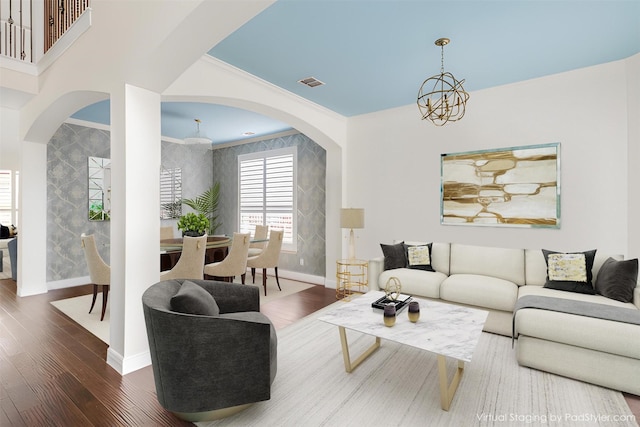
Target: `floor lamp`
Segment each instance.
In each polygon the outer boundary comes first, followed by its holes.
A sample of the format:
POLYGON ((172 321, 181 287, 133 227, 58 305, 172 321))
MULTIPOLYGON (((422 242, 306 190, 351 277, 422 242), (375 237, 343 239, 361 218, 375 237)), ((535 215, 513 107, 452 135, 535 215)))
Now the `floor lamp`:
POLYGON ((341 210, 341 228, 346 228, 350 229, 349 246, 349 250, 348 255, 349 259, 355 259, 355 242, 354 229, 360 229, 364 228, 364 209, 360 208, 345 208, 341 210))

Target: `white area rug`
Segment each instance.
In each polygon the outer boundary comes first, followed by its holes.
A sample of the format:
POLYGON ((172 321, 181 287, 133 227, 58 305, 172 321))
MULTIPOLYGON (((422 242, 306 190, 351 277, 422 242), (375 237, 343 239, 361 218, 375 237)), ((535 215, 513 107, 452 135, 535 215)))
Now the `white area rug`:
MULTIPOLYGON (((235 416, 222 420, 198 423, 199 426, 450 426, 638 426, 621 394, 611 390, 519 366, 509 338, 483 332, 471 363, 466 364, 465 371, 449 412, 441 410, 436 355, 383 340, 381 348, 348 375, 345 371, 337 327, 315 320, 326 308, 278 332, 278 372, 272 387, 272 395, 269 401, 259 402, 235 416)), ((372 343, 373 337, 348 331, 352 359, 372 343)), ((448 365, 451 377, 456 363, 450 361, 448 365)))
MULTIPOLYGON (((92 295, 87 295, 50 302, 54 306, 105 343, 109 344, 109 318, 110 312, 109 308, 111 299, 110 297, 108 302, 104 320, 100 321, 102 305, 102 294, 99 292, 95 306, 91 314, 88 313, 91 303, 92 295)), ((282 291, 278 290, 274 277, 268 277, 267 284, 267 297, 264 296, 264 289, 262 286, 262 275, 256 274, 256 285, 252 285, 250 274, 246 280, 248 286, 259 286, 261 302, 261 304, 299 292, 315 285, 306 283, 280 278, 280 283, 282 291)), ((240 278, 236 279, 240 284, 240 278)))
POLYGON ((97 297, 96 302, 91 314, 88 313, 91 306, 92 294, 50 302, 54 306, 108 345, 109 339, 110 297, 107 303, 104 320, 100 321, 102 306, 102 295, 100 292, 97 297))

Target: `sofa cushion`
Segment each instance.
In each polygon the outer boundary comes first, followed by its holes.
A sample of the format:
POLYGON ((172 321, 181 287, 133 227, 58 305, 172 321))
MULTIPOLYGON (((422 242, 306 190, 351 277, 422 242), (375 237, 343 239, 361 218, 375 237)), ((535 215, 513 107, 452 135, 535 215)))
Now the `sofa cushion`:
POLYGON ((170 306, 172 311, 189 314, 212 316, 218 316, 220 312, 219 308, 213 296, 202 287, 190 281, 184 281, 178 291, 170 300, 170 306))
POLYGON ((541 249, 547 265, 547 279, 544 287, 559 290, 588 294, 595 294, 592 281, 593 275, 592 271, 596 250, 592 250, 583 252, 573 252, 565 253, 541 249))
MULTIPOLYGON (((516 331, 520 334, 591 349, 631 357, 640 358, 640 340, 632 340, 628 338, 636 335, 639 328, 635 325, 545 310, 531 309, 520 309, 516 317, 516 331)), ((537 295, 569 299, 625 308, 637 309, 632 303, 624 303, 598 295, 592 295, 568 292, 535 286, 524 286, 519 288, 519 297, 527 295, 537 295)))
POLYGON ((404 268, 383 271, 378 278, 378 285, 380 289, 384 289, 387 282, 391 277, 395 277, 400 281, 402 293, 414 296, 420 296, 436 299, 440 297, 440 284, 448 277, 444 274, 436 271, 430 272, 428 271, 404 268))
POLYGON ((405 243, 404 247, 405 247, 407 263, 407 267, 411 269, 416 269, 428 271, 435 271, 431 264, 432 242, 424 245, 409 245, 405 243))
POLYGON ((604 263, 600 269, 595 284, 595 288, 596 292, 608 298, 623 302, 631 302, 633 299, 633 293, 637 284, 638 276, 638 259, 633 259, 621 261, 617 261, 610 257, 604 263))
POLYGON ((407 264, 406 254, 404 246, 404 242, 394 244, 390 245, 386 244, 380 244, 382 251, 384 255, 384 270, 399 268, 405 268, 407 264))
POLYGON ((524 253, 524 249, 502 248, 457 244, 451 243, 450 275, 459 274, 470 274, 495 277, 509 281, 519 285, 525 285, 525 274, 524 253))
POLYGON ((440 286, 440 298, 444 300, 454 302, 498 310, 509 311, 513 311, 518 295, 518 286, 513 282, 506 280, 488 276, 469 274, 454 274, 445 279, 440 286))

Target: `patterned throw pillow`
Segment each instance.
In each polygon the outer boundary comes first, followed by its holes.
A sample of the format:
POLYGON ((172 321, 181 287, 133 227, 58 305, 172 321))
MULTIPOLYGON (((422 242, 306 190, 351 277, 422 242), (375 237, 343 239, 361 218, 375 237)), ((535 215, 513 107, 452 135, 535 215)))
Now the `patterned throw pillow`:
POLYGON ((408 267, 412 269, 418 269, 428 271, 435 271, 432 266, 431 255, 432 243, 424 245, 405 245, 406 255, 408 267))
POLYGON ((547 266, 547 278, 544 287, 553 289, 586 294, 596 294, 592 282, 592 271, 596 250, 582 252, 566 253, 544 250, 542 250, 547 266))
POLYGON ((586 256, 582 253, 556 253, 548 255, 548 267, 549 279, 555 281, 587 282, 586 266, 586 256))

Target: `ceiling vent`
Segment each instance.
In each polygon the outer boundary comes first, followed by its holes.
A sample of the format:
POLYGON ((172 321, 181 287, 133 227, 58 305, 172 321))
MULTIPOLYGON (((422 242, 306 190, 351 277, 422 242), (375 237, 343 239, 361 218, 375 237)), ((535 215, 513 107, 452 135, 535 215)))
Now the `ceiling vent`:
POLYGON ((309 77, 299 80, 298 82, 311 88, 319 86, 326 84, 322 82, 313 77, 309 77))

